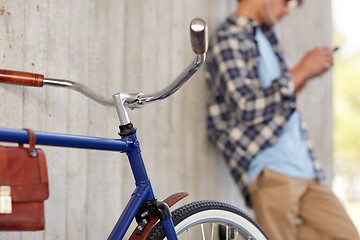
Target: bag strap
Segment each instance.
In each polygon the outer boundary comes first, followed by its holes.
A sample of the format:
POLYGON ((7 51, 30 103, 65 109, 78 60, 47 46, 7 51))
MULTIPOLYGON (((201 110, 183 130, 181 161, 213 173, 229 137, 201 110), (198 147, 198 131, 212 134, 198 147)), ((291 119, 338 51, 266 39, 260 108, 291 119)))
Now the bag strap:
POLYGON ((35 150, 36 140, 36 136, 33 130, 29 129, 23 129, 26 130, 28 132, 29 136, 29 147, 28 152, 29 150, 29 155, 32 157, 37 157, 37 151, 35 150))

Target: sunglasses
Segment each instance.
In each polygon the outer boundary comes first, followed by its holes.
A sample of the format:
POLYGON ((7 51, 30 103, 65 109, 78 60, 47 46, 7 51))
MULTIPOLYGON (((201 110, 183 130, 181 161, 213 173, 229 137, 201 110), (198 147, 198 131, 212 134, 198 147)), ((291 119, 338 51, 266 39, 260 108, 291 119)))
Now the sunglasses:
POLYGON ((300 6, 302 2, 302 0, 286 0, 286 4, 291 8, 294 8, 300 6))

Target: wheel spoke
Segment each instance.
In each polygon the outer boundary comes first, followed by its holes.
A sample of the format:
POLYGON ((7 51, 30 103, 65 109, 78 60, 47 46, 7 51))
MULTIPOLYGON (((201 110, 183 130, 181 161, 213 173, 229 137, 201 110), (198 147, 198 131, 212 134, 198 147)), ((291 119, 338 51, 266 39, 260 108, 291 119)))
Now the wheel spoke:
POLYGON ((201 225, 202 239, 205 240, 206 240, 204 229, 204 225, 202 223, 201 225))
POLYGON ((226 225, 226 240, 229 240, 229 227, 230 226, 226 225))
POLYGON ((215 223, 212 223, 211 228, 211 240, 214 240, 214 233, 215 223))

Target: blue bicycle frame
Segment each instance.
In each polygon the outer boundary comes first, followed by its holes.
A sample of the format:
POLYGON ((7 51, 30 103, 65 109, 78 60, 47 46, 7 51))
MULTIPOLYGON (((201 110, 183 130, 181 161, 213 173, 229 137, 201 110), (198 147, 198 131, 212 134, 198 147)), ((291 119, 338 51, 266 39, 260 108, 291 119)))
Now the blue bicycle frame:
MULTIPOLYGON (((136 135, 136 133, 121 139, 111 139, 73 135, 59 134, 40 132, 35 132, 37 145, 63 147, 111 151, 119 151, 127 154, 136 183, 136 187, 129 201, 108 238, 111 240, 119 240, 123 238, 140 207, 143 203, 155 199, 152 187, 146 171, 144 163, 141 154, 140 145, 136 135)), ((25 144, 29 142, 29 135, 27 131, 14 129, 0 128, 0 141, 25 144)), ((172 240, 176 240, 177 238, 171 217, 161 222, 168 239, 172 240)))

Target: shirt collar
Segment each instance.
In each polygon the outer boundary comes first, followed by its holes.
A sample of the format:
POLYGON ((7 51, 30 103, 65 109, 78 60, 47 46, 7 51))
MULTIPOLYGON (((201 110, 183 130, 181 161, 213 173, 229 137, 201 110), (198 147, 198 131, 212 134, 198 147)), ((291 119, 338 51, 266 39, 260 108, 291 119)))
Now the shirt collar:
POLYGON ((228 17, 228 19, 229 23, 236 26, 239 30, 240 31, 255 35, 256 31, 256 29, 260 27, 263 31, 264 32, 270 31, 273 28, 270 26, 265 24, 259 25, 259 23, 257 21, 242 15, 238 15, 234 13, 228 17))
POLYGON ((228 20, 230 23, 231 24, 236 25, 236 26, 239 30, 240 31, 255 35, 256 29, 259 25, 258 22, 254 20, 249 18, 242 15, 238 15, 234 13, 229 16, 228 20))

